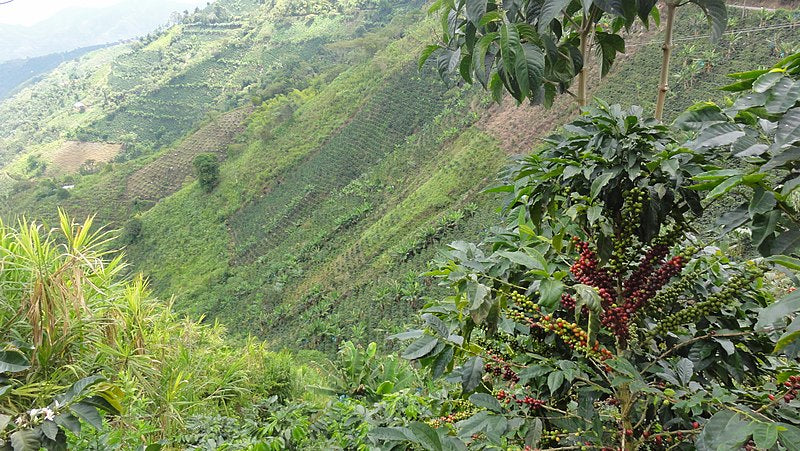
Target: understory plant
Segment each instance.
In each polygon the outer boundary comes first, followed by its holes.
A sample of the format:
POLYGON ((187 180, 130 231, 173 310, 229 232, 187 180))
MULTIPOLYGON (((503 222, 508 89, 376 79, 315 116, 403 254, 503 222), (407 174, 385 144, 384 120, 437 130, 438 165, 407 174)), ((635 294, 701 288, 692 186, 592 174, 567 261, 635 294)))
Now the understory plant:
POLYGON ((0 225, 0 449, 18 451, 73 448, 82 449, 127 449, 156 441, 170 446, 175 436, 185 429, 187 418, 198 414, 227 415, 271 397, 284 401, 300 396, 299 371, 292 355, 268 351, 266 344, 250 338, 234 342, 221 325, 180 317, 171 308, 171 303, 152 298, 142 277, 122 278, 123 257, 111 247, 112 235, 96 228, 91 219, 78 224, 62 213, 58 227, 50 229, 39 223, 22 221, 15 227, 0 225))
POLYGON ((372 437, 390 449, 413 443, 425 449, 700 449, 799 449, 800 435, 797 395, 800 385, 795 314, 800 310, 799 292, 776 292, 764 279, 772 264, 762 258, 740 261, 728 257, 715 243, 701 241, 693 229, 704 209, 693 178, 712 169, 709 153, 679 145, 670 128, 643 116, 639 108, 627 110, 599 102, 511 171, 508 184, 495 190, 509 193, 508 226, 497 228, 483 244, 453 243, 446 257, 429 273, 454 289, 451 297, 430 304, 421 312, 425 327, 398 337, 413 340, 402 355, 428 369, 432 376, 457 385, 437 417, 405 426, 375 429, 372 437))

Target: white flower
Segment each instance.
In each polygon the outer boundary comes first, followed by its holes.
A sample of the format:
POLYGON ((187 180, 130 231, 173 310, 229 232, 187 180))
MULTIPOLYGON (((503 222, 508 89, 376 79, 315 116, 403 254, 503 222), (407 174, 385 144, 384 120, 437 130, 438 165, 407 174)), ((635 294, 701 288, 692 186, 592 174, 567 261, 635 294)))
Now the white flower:
POLYGON ((39 414, 43 410, 34 408, 35 409, 30 410, 29 415, 32 418, 34 418, 39 415, 39 414))
POLYGON ((41 410, 44 414, 46 420, 54 421, 55 415, 54 411, 48 408, 45 408, 41 410))
POLYGON ((18 416, 20 417, 16 418, 15 423, 19 426, 21 426, 23 423, 24 425, 25 420, 23 416, 18 416))

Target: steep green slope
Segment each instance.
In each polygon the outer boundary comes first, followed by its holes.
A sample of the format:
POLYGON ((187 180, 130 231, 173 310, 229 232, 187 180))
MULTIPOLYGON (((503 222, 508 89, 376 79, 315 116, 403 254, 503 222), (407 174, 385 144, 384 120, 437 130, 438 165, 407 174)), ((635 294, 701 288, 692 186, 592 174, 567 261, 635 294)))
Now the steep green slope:
MULTIPOLYGON (((140 269, 166 265, 167 270, 150 273, 165 292, 183 292, 179 305, 195 313, 210 313, 284 345, 333 348, 341 338, 378 338, 404 319, 434 287, 422 287, 413 277, 435 253, 441 241, 473 236, 493 222, 489 196, 479 194, 508 159, 490 130, 480 131, 472 103, 483 99, 474 92, 434 83, 428 75, 418 79, 413 69, 413 55, 388 48, 372 62, 347 71, 298 109, 287 123, 275 126, 263 116, 276 117, 272 110, 258 111, 245 138, 248 148, 223 166, 222 185, 209 197, 194 185, 143 215, 143 239, 129 249, 140 269), (360 96, 348 96, 355 85, 360 96), (181 243, 177 254, 170 243, 181 243), (398 65, 385 68, 386 60, 398 65)), ((695 14, 684 12, 679 33, 686 44, 679 46, 676 65, 693 64, 699 57, 711 55, 715 62, 684 83, 678 78, 670 106, 671 116, 698 98, 721 98, 723 94, 704 91, 706 85, 719 84, 730 69, 752 65, 756 54, 765 64, 773 58, 726 36, 717 48, 696 33, 695 14)), ((657 35, 644 33, 618 71, 596 90, 598 96, 622 102, 655 98, 652 76, 661 58, 657 35)), ((534 107, 529 128, 501 132, 524 135, 564 117, 564 111, 543 112, 534 107)), ((748 14, 745 24, 781 23, 782 18, 748 14)), ((791 41, 790 28, 773 35, 791 41)), ((420 48, 420 43, 407 39, 402 48, 420 48)), ((501 117, 508 105, 492 114, 501 117)))
MULTIPOLYGON (((215 122, 221 112, 316 84, 323 84, 352 63, 365 60, 370 51, 352 51, 344 58, 341 53, 347 42, 359 35, 382 27, 404 8, 417 9, 413 2, 401 2, 396 9, 385 12, 366 0, 326 16, 310 15, 284 16, 279 5, 246 0, 224 0, 188 18, 185 22, 150 40, 94 53, 75 63, 64 65, 41 81, 0 105, 0 161, 12 162, 4 168, 12 177, 0 186, 0 191, 16 196, 16 213, 24 212, 25 205, 40 211, 59 204, 83 213, 100 212, 102 220, 121 224, 138 208, 137 199, 122 198, 119 182, 148 164, 168 147, 181 145, 183 138, 201 125, 215 122), (107 176, 79 177, 75 174, 52 180, 43 180, 37 166, 29 166, 29 158, 50 165, 60 146, 54 143, 64 138, 85 141, 108 141, 122 143, 124 150, 107 176), (57 189, 61 185, 77 185, 69 200, 57 189), (72 104, 79 100, 86 108, 79 111, 72 104), (337 43, 340 48, 328 50, 326 45, 337 43)), ((393 38, 391 29, 386 36, 372 38, 374 42, 393 38)), ((360 45, 356 39, 350 47, 360 45)))
MULTIPOLYGON (((212 27, 186 26, 173 29, 143 48, 112 57, 106 84, 131 93, 157 80, 155 88, 120 102, 112 111, 72 125, 82 137, 117 139, 134 130, 134 146, 146 154, 93 175, 72 178, 77 186, 59 200, 57 179, 49 186, 40 177, 11 183, 17 191, 5 212, 50 215, 59 204, 79 213, 99 212, 102 218, 122 227, 134 213, 138 218, 127 225, 128 253, 136 269, 148 275, 160 293, 177 294, 177 304, 183 311, 220 318, 240 332, 254 332, 280 346, 334 349, 342 339, 379 339, 404 322, 437 288, 416 277, 446 241, 474 238, 497 221, 494 197, 480 192, 492 184, 512 153, 523 153, 575 111, 565 95, 553 110, 505 104, 488 109, 486 94, 437 80, 428 67, 421 75, 415 68, 417 54, 430 38, 430 26, 420 11, 395 11, 389 24, 354 33, 352 20, 338 14, 276 20, 261 8, 237 15, 236 24, 212 27), (230 113, 203 118, 206 109, 232 110, 253 98, 259 105, 248 118, 241 136, 207 141, 222 160, 219 187, 207 194, 188 176, 186 164, 212 130, 221 130, 230 113), (174 46, 166 63, 161 68, 157 56, 174 46), (184 64, 179 63, 178 54, 194 55, 184 64), (260 43, 247 49, 240 42, 260 43), (157 65, 151 74, 143 68, 157 65)), ((728 34, 715 46, 697 32, 699 15, 685 7, 679 21, 670 116, 699 99, 722 99, 724 94, 708 90, 724 83, 724 73, 772 62, 768 38, 786 46, 799 42, 789 26, 790 15, 735 11, 737 34, 728 34)), ((652 104, 656 97, 655 78, 660 60, 659 33, 640 31, 629 41, 629 55, 593 93, 611 102, 652 104)))

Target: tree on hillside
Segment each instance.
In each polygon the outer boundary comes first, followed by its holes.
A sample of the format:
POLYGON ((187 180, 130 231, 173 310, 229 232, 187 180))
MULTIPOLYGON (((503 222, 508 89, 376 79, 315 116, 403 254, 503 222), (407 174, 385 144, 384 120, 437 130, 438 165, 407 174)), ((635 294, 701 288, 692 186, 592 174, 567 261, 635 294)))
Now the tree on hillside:
MULTIPOLYGON (((558 93, 570 92, 581 107, 588 103, 587 84, 587 63, 593 50, 599 56, 602 76, 607 74, 619 53, 625 53, 625 40, 621 30, 630 30, 637 17, 647 28, 652 17, 657 25, 661 21, 655 0, 522 0, 498 2, 491 0, 437 0, 429 10, 440 15, 441 31, 440 42, 427 46, 420 59, 420 67, 432 54, 437 53, 436 63, 441 73, 456 72, 468 83, 477 81, 490 90, 497 101, 506 90, 520 103, 526 99, 549 107, 558 93), (577 77, 577 93, 573 94, 568 90, 577 77)), ((675 9, 684 3, 668 0, 663 63, 656 118, 660 120, 666 93, 675 9)), ((689 0, 701 8, 713 28, 713 37, 719 37, 727 24, 727 13, 724 0, 689 0)))
POLYGON ((218 183, 219 175, 219 162, 216 155, 212 153, 204 153, 195 157, 193 161, 196 176, 201 187, 206 192, 210 192, 215 188, 218 183))

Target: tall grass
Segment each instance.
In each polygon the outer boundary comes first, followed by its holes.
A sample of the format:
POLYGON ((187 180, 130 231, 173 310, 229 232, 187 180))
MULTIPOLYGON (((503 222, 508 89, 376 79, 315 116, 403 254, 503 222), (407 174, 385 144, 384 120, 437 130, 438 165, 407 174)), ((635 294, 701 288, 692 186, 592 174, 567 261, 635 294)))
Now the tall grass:
POLYGON ((120 387, 125 413, 117 419, 109 440, 124 443, 152 442, 180 434, 188 416, 199 414, 235 415, 238 409, 274 396, 287 401, 300 393, 299 370, 291 354, 268 352, 266 344, 251 338, 234 344, 222 325, 179 316, 171 309, 172 301, 162 302, 152 296, 143 277, 126 280, 119 276, 125 265, 121 254, 109 246, 114 234, 95 228, 92 218, 77 224, 61 211, 59 226, 54 229, 33 221, 21 221, 15 228, 0 223, 0 347, 29 355, 30 368, 7 377, 0 373, 0 385, 11 387, 0 391, 0 414, 14 417, 32 409, 47 405, 55 395, 79 379, 94 374, 102 375, 120 387))

